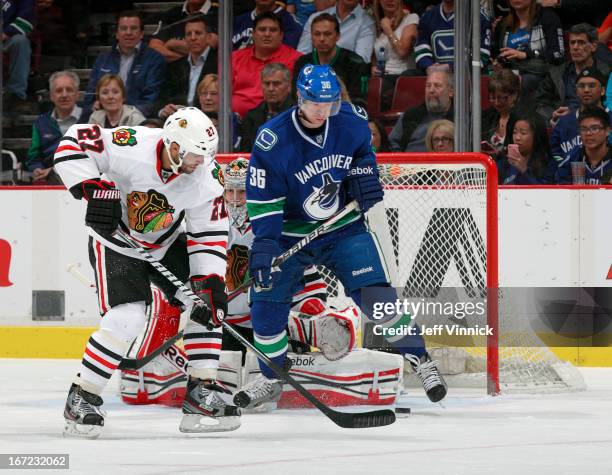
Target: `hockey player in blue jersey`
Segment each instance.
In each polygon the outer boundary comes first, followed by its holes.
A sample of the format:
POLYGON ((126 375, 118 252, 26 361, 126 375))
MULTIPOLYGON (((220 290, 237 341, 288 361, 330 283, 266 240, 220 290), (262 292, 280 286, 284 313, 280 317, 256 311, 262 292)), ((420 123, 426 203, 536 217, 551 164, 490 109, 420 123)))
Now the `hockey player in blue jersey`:
MULTIPOLYGON (((287 344, 286 325, 293 292, 306 266, 314 264, 324 265, 338 278, 357 305, 361 306, 361 290, 367 287, 384 287, 388 299, 395 301, 395 292, 391 292, 384 262, 372 235, 366 228, 363 215, 384 196, 372 147, 366 112, 361 107, 341 102, 339 82, 329 65, 305 65, 297 80, 298 106, 278 115, 260 128, 251 155, 246 192, 248 213, 251 219, 254 237, 248 268, 256 283, 250 292, 252 321, 256 346, 277 364, 283 366, 286 360, 287 344), (351 200, 357 200, 361 212, 350 213, 328 232, 322 235, 283 264, 278 273, 270 267, 274 259, 327 219, 334 215, 351 200)), ((446 395, 446 386, 434 363, 426 352, 423 338, 413 337, 408 348, 403 348, 406 357, 421 380, 430 399, 436 403, 446 395)), ((282 386, 274 372, 264 364, 260 363, 262 376, 249 384, 236 394, 234 402, 241 407, 252 407, 279 398, 282 386)))

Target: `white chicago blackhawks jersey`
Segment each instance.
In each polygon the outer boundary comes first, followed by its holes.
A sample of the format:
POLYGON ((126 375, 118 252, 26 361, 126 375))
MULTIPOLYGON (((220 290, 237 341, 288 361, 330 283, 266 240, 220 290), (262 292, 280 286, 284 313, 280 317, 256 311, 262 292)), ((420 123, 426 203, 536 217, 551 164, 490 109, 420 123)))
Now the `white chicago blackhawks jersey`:
MULTIPOLYGON (((55 154, 54 165, 67 188, 80 187, 82 182, 89 179, 97 179, 104 175, 104 179, 114 182, 121 193, 122 213, 121 227, 135 238, 157 259, 161 259, 181 231, 186 230, 191 275, 225 274, 227 241, 229 226, 222 196, 223 189, 218 180, 219 165, 213 160, 204 163, 191 174, 175 174, 162 169, 161 160, 163 148, 162 130, 136 126, 111 129, 103 129, 96 125, 76 124, 70 128, 60 142, 55 154)), ((140 256, 128 247, 118 238, 104 238, 88 228, 89 234, 108 247, 122 254, 137 258, 140 256)))
MULTIPOLYGON (((235 290, 247 277, 248 271, 248 256, 254 237, 250 222, 241 230, 230 225, 227 255, 228 259, 226 274, 226 284, 229 291, 235 290)), ((292 310, 311 313, 309 309, 317 308, 324 309, 327 295, 325 282, 315 267, 311 266, 304 270, 303 288, 294 295, 292 303, 292 310)), ((225 320, 232 324, 250 328, 251 324, 250 311, 247 292, 244 292, 228 303, 228 313, 225 320)))

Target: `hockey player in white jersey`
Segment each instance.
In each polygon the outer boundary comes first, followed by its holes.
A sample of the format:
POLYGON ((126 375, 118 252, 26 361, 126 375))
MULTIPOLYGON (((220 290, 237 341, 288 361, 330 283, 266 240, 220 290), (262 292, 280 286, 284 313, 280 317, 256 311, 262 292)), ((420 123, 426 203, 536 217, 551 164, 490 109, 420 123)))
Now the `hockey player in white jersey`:
POLYGON ((89 256, 95 273, 101 319, 100 328, 92 334, 86 346, 81 365, 70 389, 64 413, 66 435, 97 438, 104 423, 101 393, 132 342, 144 327, 151 298, 151 281, 161 288, 170 300, 179 295, 171 285, 132 249, 113 234, 118 227, 127 232, 181 280, 189 278, 192 288, 209 306, 192 305, 184 335, 185 347, 190 363, 186 395, 179 429, 184 432, 199 432, 233 430, 240 426, 240 413, 231 400, 231 394, 215 382, 221 343, 220 323, 227 309, 224 279, 228 226, 215 157, 218 141, 217 131, 208 117, 196 108, 184 108, 170 116, 161 130, 135 126, 104 130, 96 125, 78 124, 71 127, 60 142, 55 155, 54 166, 75 198, 87 200, 86 223, 89 234, 89 256))
MULTIPOLYGON (((371 134, 367 126, 367 115, 361 107, 341 102, 339 82, 329 65, 306 65, 299 74, 297 82, 298 106, 278 115, 259 129, 249 164, 246 199, 254 236, 249 262, 249 271, 256 281, 250 295, 255 345, 279 366, 285 365, 287 346, 286 326, 293 289, 308 265, 325 265, 338 278, 357 305, 362 307, 362 289, 372 288, 390 302, 395 302, 395 292, 390 289, 384 262, 373 237, 366 227, 363 215, 384 196, 371 143, 371 134), (361 211, 349 214, 328 232, 322 235, 285 262, 278 273, 271 265, 275 258, 347 204, 351 200, 357 200, 361 211)), ((446 395, 446 385, 436 366, 427 353, 422 336, 406 338, 408 345, 399 348, 418 375, 430 400, 437 402, 446 395)), ((238 391, 233 401, 240 407, 250 407, 272 397, 282 383, 268 366, 260 362, 262 377, 238 391)), ((398 323, 407 316, 397 315, 398 323)))

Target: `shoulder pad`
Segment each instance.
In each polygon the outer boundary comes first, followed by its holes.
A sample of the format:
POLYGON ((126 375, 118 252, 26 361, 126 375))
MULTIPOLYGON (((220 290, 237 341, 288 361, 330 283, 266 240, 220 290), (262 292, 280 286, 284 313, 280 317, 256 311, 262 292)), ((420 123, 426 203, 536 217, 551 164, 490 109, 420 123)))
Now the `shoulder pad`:
POLYGON ((264 151, 269 151, 275 146, 278 141, 278 136, 271 130, 267 128, 263 128, 259 133, 256 139, 255 144, 256 146, 264 151))

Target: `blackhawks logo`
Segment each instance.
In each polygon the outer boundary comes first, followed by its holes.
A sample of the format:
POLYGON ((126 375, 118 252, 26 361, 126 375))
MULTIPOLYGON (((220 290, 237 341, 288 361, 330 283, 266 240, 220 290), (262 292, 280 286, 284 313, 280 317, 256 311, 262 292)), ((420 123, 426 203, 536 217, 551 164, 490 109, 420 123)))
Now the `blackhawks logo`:
POLYGON ((214 163, 214 167, 211 173, 212 173, 213 177, 222 185, 220 186, 224 186, 224 182, 223 173, 221 168, 218 162, 215 159, 214 163))
POLYGON ((248 277, 248 248, 243 245, 233 244, 230 249, 227 250, 226 284, 228 290, 232 291, 244 282, 248 277))
POLYGON ((122 128, 112 132, 113 139, 113 143, 120 146, 133 146, 137 144, 137 141, 135 136, 136 132, 134 129, 128 128, 122 128))
POLYGON ((129 227, 141 233, 155 232, 169 227, 173 221, 173 214, 175 210, 168 202, 167 198, 162 194, 152 189, 147 192, 142 192, 136 191, 129 194, 127 200, 129 227))

